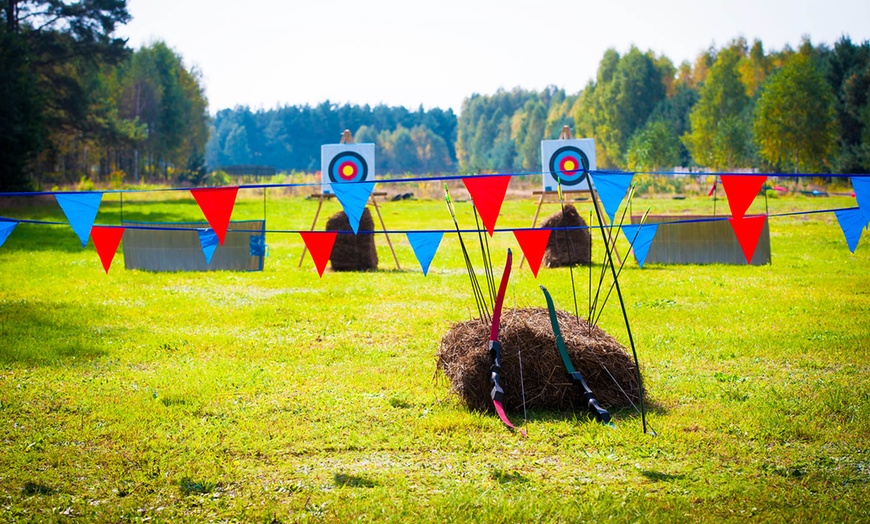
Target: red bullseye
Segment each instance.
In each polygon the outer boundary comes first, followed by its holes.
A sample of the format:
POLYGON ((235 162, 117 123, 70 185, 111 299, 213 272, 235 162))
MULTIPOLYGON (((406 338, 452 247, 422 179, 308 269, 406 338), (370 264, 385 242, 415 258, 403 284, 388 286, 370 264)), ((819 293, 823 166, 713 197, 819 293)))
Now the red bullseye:
POLYGON ((350 181, 354 180, 358 173, 358 169, 357 165, 353 162, 349 161, 345 161, 339 165, 338 169, 338 173, 339 177, 346 181, 350 181))
POLYGON ((567 174, 573 174, 580 170, 581 166, 577 159, 570 157, 566 157, 561 159, 560 164, 560 171, 567 174))

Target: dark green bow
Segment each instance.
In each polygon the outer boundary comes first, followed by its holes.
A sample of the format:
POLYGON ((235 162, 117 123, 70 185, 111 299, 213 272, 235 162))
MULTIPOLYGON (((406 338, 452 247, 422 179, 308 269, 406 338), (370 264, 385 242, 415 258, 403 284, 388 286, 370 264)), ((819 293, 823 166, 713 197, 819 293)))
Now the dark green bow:
POLYGON ((551 323, 559 353, 564 366, 572 383, 580 388, 582 394, 587 407, 591 413, 595 416, 596 420, 604 424, 609 424, 611 419, 609 412, 600 406, 597 400, 580 372, 575 369, 566 348, 557 319, 555 307, 552 299, 548 291, 544 286, 540 286, 543 292, 547 302, 551 323))

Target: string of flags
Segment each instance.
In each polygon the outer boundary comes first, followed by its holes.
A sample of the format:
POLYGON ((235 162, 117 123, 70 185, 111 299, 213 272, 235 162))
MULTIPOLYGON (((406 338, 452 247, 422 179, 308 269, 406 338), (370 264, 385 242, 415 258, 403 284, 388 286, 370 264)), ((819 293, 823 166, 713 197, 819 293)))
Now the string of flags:
MULTIPOLYGON (((83 249, 91 238, 104 268, 108 273, 126 228, 122 226, 94 225, 104 193, 99 191, 53 193, 70 226, 81 242, 83 249)), ((720 179, 727 198, 731 214, 728 219, 748 263, 752 259, 767 215, 746 216, 746 212, 767 180, 767 175, 721 175, 720 179)), ((197 230, 204 257, 208 264, 219 245, 223 246, 240 186, 189 189, 210 227, 197 230)), ((488 234, 493 236, 512 175, 468 176, 461 179, 470 196, 488 234)), ((852 176, 851 180, 858 207, 833 210, 850 251, 854 253, 863 232, 870 227, 870 177, 852 176)), ((593 185, 613 228, 616 213, 633 181, 634 173, 589 171, 593 185)), ((332 189, 347 216, 354 234, 358 234, 360 219, 377 182, 332 184, 332 189)), ((552 230, 547 228, 511 229, 536 278, 552 230)), ((318 272, 322 276, 338 235, 338 231, 298 231, 313 259, 318 272)), ((405 233, 425 276, 446 231, 409 231, 405 233)), ((665 224, 624 224, 618 227, 632 246, 638 265, 642 268, 658 227, 665 224)), ((0 217, 0 248, 21 220, 0 217)), ((427 179, 435 181, 454 177, 427 179)), ((47 223, 27 220, 31 223, 47 223)), ((712 216, 709 220, 720 220, 712 216)))

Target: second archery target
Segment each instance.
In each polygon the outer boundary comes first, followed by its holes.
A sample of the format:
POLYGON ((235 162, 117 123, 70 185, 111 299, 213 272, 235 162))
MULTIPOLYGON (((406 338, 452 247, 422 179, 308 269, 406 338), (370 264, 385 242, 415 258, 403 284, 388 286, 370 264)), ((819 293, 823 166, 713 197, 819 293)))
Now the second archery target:
POLYGON ((545 140, 541 142, 543 182, 543 191, 556 191, 560 180, 563 190, 590 190, 588 171, 596 169, 594 139, 572 139, 568 140, 545 140))
POLYGON ((361 144, 326 144, 321 146, 322 193, 332 193, 331 185, 336 184, 367 181, 372 181, 375 177, 374 167, 375 151, 375 144, 369 143, 361 144))

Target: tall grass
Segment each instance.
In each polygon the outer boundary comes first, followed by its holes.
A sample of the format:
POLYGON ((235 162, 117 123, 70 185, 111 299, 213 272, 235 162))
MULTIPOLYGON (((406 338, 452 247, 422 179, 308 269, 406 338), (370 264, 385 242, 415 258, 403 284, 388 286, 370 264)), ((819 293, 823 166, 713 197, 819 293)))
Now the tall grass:
MULTIPOLYGON (((599 425, 582 413, 532 412, 524 423, 529 439, 507 432, 493 414, 468 412, 449 392, 449 384, 435 373, 435 350, 452 323, 472 317, 475 310, 455 235, 446 235, 425 279, 404 236, 391 235, 402 269, 396 270, 382 235, 378 237, 380 272, 317 274, 310 260, 296 269, 303 245, 297 234, 269 233, 270 254, 263 272, 155 273, 124 270, 120 251, 107 277, 91 244, 83 251, 70 227, 19 224, 0 252, 0 521, 328 521, 548 522, 610 519, 620 521, 865 521, 870 519, 870 368, 870 246, 865 238, 851 255, 832 214, 771 218, 771 266, 638 266, 631 260, 620 277, 651 403, 649 420, 659 436, 644 435, 633 410, 615 414, 616 430, 599 425)), ((268 230, 309 229, 318 201, 270 194, 243 190, 233 219, 266 218, 268 230)), ((537 284, 546 284, 562 309, 570 309, 572 294, 568 269, 542 270, 537 279, 515 267, 506 306, 544 306, 537 284)), ((125 220, 199 220, 202 214, 186 193, 124 196, 125 220)), ((452 223, 441 200, 384 202, 384 219, 389 229, 451 229, 452 223)), ((709 199, 636 199, 633 213, 709 213, 709 199)), ((793 197, 769 200, 770 213, 853 206, 854 199, 793 197)), ((506 200, 498 227, 528 227, 536 204, 532 199, 506 200)), ((37 200, 3 214, 65 222, 56 204, 37 200)), ((619 306, 611 299, 600 325, 627 345, 619 306)), ((515 242, 510 233, 497 233, 490 242, 498 266, 515 242)), ((97 223, 119 223, 121 205, 106 195, 97 223)), ((458 203, 460 226, 474 224, 469 204, 458 203)), ((585 270, 575 270, 580 301, 586 302, 585 270)), ((340 207, 325 202, 319 225, 340 207)), ((749 212, 765 210, 760 198, 749 212)))

